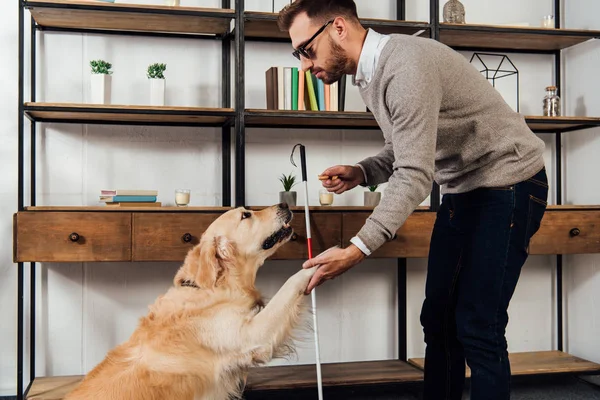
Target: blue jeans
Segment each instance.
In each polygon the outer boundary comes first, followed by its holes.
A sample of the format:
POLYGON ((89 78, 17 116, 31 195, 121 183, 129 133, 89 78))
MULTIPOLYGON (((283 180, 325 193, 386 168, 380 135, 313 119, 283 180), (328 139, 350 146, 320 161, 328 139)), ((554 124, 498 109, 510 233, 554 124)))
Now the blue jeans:
POLYGON ((537 231, 546 209, 548 189, 546 170, 542 169, 531 178, 508 187, 478 189, 465 193, 444 195, 433 229, 427 270, 426 297, 420 314, 426 342, 424 400, 458 400, 462 398, 465 376, 465 360, 471 370, 471 400, 502 400, 510 398, 510 368, 505 331, 508 321, 507 310, 522 268, 527 258, 530 239, 537 231))

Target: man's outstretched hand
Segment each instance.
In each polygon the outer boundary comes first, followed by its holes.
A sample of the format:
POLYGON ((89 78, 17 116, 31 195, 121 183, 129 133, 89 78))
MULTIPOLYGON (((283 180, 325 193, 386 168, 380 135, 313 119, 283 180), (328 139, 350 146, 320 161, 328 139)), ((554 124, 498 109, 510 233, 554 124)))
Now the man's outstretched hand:
POLYGON ((360 167, 347 165, 339 165, 328 168, 320 176, 328 176, 329 179, 323 179, 322 184, 329 192, 333 192, 337 194, 340 194, 351 189, 364 182, 364 175, 360 167), (338 179, 332 179, 330 178, 336 176, 338 179))
POLYGON ((340 275, 348 270, 352 267, 360 262, 365 258, 365 254, 358 248, 352 244, 346 248, 333 248, 313 258, 306 261, 302 266, 304 268, 311 268, 315 266, 319 266, 313 276, 307 287, 305 294, 309 294, 315 287, 320 285, 326 280, 332 279, 340 275))

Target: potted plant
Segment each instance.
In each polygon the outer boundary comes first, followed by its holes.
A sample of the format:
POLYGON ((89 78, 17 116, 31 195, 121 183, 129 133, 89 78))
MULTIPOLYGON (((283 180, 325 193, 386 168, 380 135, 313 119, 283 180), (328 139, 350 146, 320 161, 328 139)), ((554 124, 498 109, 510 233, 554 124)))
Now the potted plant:
POLYGON ((290 173, 287 177, 284 173, 279 179, 283 186, 284 191, 279 192, 279 202, 284 202, 291 206, 296 206, 297 196, 297 192, 290 190, 297 184, 296 177, 290 173))
POLYGON ((166 71, 166 64, 162 63, 155 63, 148 66, 147 71, 147 76, 150 81, 150 91, 151 105, 156 105, 163 106, 165 102, 165 86, 166 80, 164 74, 165 69, 166 71))
POLYGON ((374 207, 378 205, 380 201, 381 197, 381 192, 377 192, 378 185, 373 185, 368 187, 370 191, 365 191, 364 194, 364 205, 370 207, 374 207))
POLYGON ((96 104, 109 104, 111 95, 111 84, 112 64, 103 60, 93 60, 89 62, 91 67, 90 88, 90 102, 96 104))

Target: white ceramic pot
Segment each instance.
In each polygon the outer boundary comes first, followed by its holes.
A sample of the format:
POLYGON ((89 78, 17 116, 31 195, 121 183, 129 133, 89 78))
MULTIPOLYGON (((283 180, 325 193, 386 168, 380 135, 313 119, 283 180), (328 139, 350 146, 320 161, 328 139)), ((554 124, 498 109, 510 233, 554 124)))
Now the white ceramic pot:
POLYGON ((150 78, 150 104, 157 106, 163 106, 165 103, 165 95, 166 79, 158 79, 150 78))
POLYGON ((283 191, 279 192, 279 199, 280 203, 286 202, 290 207, 296 206, 297 196, 297 192, 293 191, 283 191))
POLYGON ((111 90, 112 76, 107 74, 91 74, 90 79, 90 103, 95 104, 110 104, 111 100, 111 90))
POLYGON ((380 201, 381 197, 381 192, 375 192, 368 191, 364 192, 364 206, 370 207, 374 207, 378 205, 380 201))

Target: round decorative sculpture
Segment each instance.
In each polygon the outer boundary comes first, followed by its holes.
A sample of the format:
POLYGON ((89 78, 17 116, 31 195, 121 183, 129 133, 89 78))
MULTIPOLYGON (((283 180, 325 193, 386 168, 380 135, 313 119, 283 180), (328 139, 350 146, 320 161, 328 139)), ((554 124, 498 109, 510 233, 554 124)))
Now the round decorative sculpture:
POLYGON ((463 4, 458 0, 450 0, 444 5, 443 12, 443 21, 447 23, 465 24, 465 9, 463 4))

